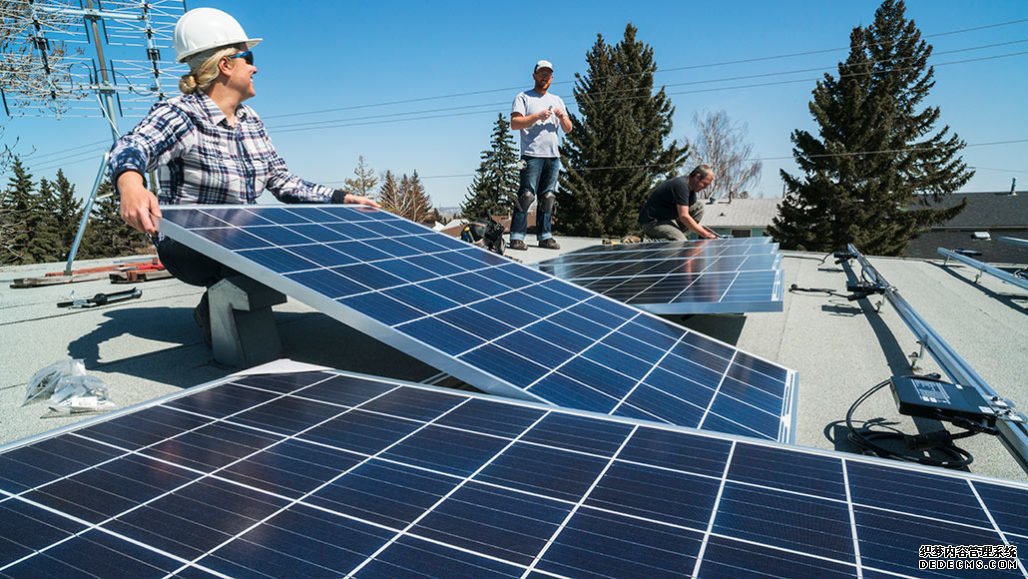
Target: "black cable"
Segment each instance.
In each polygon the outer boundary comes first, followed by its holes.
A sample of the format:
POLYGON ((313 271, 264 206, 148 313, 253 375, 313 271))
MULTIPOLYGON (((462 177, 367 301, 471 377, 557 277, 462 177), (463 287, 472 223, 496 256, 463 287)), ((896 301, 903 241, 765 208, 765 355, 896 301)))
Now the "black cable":
POLYGON ((933 466, 955 469, 965 468, 973 462, 973 454, 953 444, 953 440, 968 437, 978 433, 970 430, 956 434, 951 434, 945 430, 913 436, 892 428, 885 430, 873 430, 875 426, 882 426, 882 422, 870 421, 863 421, 863 426, 857 428, 853 423, 853 415, 858 407, 875 393, 889 384, 891 380, 886 380, 871 388, 859 397, 848 410, 846 417, 846 425, 848 429, 847 439, 865 452, 870 452, 880 457, 933 466), (890 450, 877 443, 884 440, 900 441, 910 449, 932 450, 950 457, 950 459, 932 458, 921 455, 905 454, 890 450))
POLYGON ((823 294, 832 297, 847 297, 847 294, 841 294, 831 288, 810 288, 800 287, 796 284, 792 284, 789 289, 790 292, 811 293, 823 294))

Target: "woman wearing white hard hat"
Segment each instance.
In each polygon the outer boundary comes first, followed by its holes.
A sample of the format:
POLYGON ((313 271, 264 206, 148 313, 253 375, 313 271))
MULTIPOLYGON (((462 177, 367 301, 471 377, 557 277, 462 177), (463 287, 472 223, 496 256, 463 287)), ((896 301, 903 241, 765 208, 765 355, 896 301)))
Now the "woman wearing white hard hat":
MULTIPOLYGON (((377 206, 374 201, 306 181, 292 174, 273 146, 262 121, 251 108, 241 103, 255 95, 253 77, 257 71, 252 50, 262 39, 250 38, 231 15, 213 8, 198 8, 185 13, 175 26, 174 39, 177 61, 187 63, 190 70, 178 83, 183 95, 156 104, 138 126, 116 142, 111 154, 110 173, 121 200, 121 217, 133 228, 154 236, 161 262, 177 278, 189 284, 209 287, 231 272, 213 260, 158 234, 161 204, 220 204, 253 203, 266 189, 284 202, 356 203, 377 206), (159 199, 147 189, 143 174, 157 169, 160 183, 159 199)), ((194 315, 209 344, 209 321, 206 292, 194 315)))

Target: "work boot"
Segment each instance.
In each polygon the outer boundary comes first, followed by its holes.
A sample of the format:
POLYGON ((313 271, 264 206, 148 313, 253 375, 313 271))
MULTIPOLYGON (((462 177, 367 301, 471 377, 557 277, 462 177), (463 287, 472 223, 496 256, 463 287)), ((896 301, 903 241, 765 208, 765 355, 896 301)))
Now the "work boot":
POLYGON ((559 244, 553 238, 549 238, 544 240, 539 241, 538 246, 539 248, 546 249, 559 250, 560 248, 559 244))
POLYGON ((527 244, 522 240, 511 240, 509 245, 509 249, 518 250, 527 250, 527 244))
POLYGON ((208 294, 206 291, 197 305, 194 309, 193 316, 195 322, 201 331, 203 341, 208 348, 212 348, 212 338, 210 324, 210 316, 208 294))

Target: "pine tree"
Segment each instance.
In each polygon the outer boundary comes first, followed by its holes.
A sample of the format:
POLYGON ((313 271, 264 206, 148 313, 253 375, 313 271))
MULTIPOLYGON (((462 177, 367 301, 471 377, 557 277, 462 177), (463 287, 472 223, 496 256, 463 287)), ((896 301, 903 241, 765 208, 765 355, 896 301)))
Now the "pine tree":
POLYGON ((54 210, 58 200, 53 183, 46 179, 41 179, 33 201, 34 207, 30 214, 28 226, 32 236, 30 251, 36 263, 43 263, 61 260, 66 255, 66 251, 62 248, 58 223, 54 210))
POLYGON ((946 126, 937 131, 933 128, 941 110, 921 105, 934 85, 934 70, 926 64, 933 48, 926 43, 912 20, 906 20, 903 0, 884 0, 870 26, 853 28, 850 39, 850 55, 838 68, 838 79, 828 74, 816 86, 809 108, 820 129, 818 137, 800 129, 793 132, 794 156, 804 175, 798 178, 781 171, 788 193, 769 231, 785 248, 828 252, 852 243, 867 254, 894 255, 901 253, 911 237, 926 228, 954 217, 967 203, 945 210, 930 208, 930 204, 966 184, 973 174, 958 155, 965 143, 946 126))
POLYGON ((657 68, 652 47, 636 39, 637 28, 628 23, 621 42, 614 46, 608 46, 601 35, 586 56, 588 68, 584 76, 576 74, 575 97, 581 117, 572 116, 574 130, 567 135, 563 148, 566 174, 562 180, 562 190, 558 195, 560 225, 569 233, 580 235, 622 235, 637 229, 638 212, 649 190, 659 179, 673 176, 684 162, 688 148, 668 139, 671 132, 674 109, 663 87, 654 93, 653 75, 657 68))
POLYGON ((97 200, 94 204, 80 253, 85 258, 117 257, 144 253, 150 246, 149 240, 141 233, 133 229, 121 219, 118 196, 112 194, 112 185, 108 182, 103 182, 97 194, 97 200))
POLYGON ((464 216, 470 219, 484 218, 496 214, 508 212, 516 196, 519 185, 519 155, 510 130, 510 124, 503 114, 498 114, 497 120, 492 132, 489 149, 482 151, 480 156, 481 161, 467 196, 461 206, 461 211, 464 216))
POLYGON ((378 197, 382 209, 397 214, 402 214, 403 202, 400 186, 396 179, 395 175, 388 169, 384 174, 378 197))
POLYGON ((57 197, 53 212, 56 222, 60 248, 62 253, 62 259, 66 258, 74 241, 82 215, 83 201, 75 198, 75 187, 67 179, 62 170, 58 170, 55 183, 57 197))
POLYGON ((354 171, 355 178, 349 178, 345 180, 344 190, 350 194, 373 198, 375 194, 375 189, 378 183, 378 180, 374 172, 367 163, 363 155, 359 155, 358 160, 358 165, 354 171))
POLYGON ((44 181, 46 189, 41 196, 37 191, 30 174, 20 159, 16 156, 11 165, 12 174, 0 205, 3 211, 0 217, 0 263, 14 265, 53 261, 58 258, 53 226, 48 214, 49 208, 46 203, 50 196, 50 186, 44 181))

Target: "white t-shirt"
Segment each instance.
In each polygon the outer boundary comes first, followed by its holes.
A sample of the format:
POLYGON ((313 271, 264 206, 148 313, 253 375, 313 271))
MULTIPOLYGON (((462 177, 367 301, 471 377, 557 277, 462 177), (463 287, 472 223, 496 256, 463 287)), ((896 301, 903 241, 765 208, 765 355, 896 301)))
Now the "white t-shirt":
MULTIPOLYGON (((520 129, 520 147, 522 156, 549 158, 559 157, 559 137, 558 132, 560 125, 558 117, 554 114, 544 121, 540 121, 525 129, 520 129)), ((519 93, 515 98, 512 107, 512 113, 519 113, 526 117, 550 108, 567 110, 561 98, 549 92, 542 94, 533 89, 519 93)))

